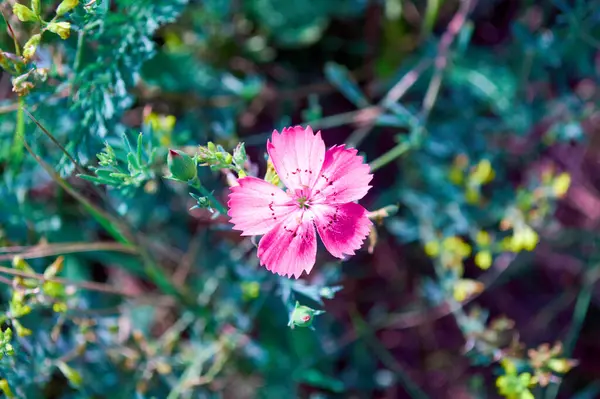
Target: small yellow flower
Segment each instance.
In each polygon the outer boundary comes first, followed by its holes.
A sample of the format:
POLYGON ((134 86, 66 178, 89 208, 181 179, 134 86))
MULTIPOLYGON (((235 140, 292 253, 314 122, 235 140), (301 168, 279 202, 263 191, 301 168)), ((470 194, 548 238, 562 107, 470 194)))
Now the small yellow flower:
POLYGON ((535 385, 535 381, 530 373, 525 373, 517 374, 517 370, 514 364, 509 359, 503 359, 501 363, 505 371, 505 375, 498 377, 496 381, 496 385, 500 394, 508 399, 535 399, 532 393, 529 389, 531 386, 535 385))
POLYGON ((485 270, 489 269, 492 264, 493 259, 491 253, 492 252, 485 250, 487 251, 482 251, 477 253, 475 257, 475 262, 477 266, 484 270, 485 270))
POLYGON ((440 246, 438 241, 430 241, 425 244, 424 248, 425 252, 428 256, 433 258, 434 257, 438 256, 440 252, 440 246))
POLYGON ((442 243, 442 248, 446 251, 457 254, 463 257, 463 258, 468 257, 471 253, 471 246, 465 242, 460 238, 456 236, 446 237, 442 243))
POLYGON ((560 198, 564 196, 567 192, 570 186, 571 180, 571 176, 567 173, 562 173, 556 177, 552 185, 552 188, 555 195, 560 198))
POLYGON ((476 240, 475 238, 476 243, 480 246, 489 246, 491 242, 491 239, 489 233, 485 231, 479 231, 476 236, 476 240))
POLYGON ((68 22, 52 22, 47 25, 47 29, 52 32, 60 36, 60 38, 64 40, 68 38, 70 35, 71 24, 68 22))
POLYGON ((488 183, 494 179, 495 174, 490 161, 486 159, 483 159, 475 166, 470 176, 470 180, 474 183, 482 185, 488 183))
POLYGON ((454 284, 453 291, 453 296, 456 301, 461 302, 466 300, 474 295, 481 293, 485 288, 484 284, 476 280, 468 279, 460 279, 454 284))
POLYGON ((503 240, 502 244, 505 249, 516 253, 522 251, 522 250, 531 251, 536 247, 539 240, 539 236, 533 229, 527 226, 514 232, 512 237, 508 237, 503 240))

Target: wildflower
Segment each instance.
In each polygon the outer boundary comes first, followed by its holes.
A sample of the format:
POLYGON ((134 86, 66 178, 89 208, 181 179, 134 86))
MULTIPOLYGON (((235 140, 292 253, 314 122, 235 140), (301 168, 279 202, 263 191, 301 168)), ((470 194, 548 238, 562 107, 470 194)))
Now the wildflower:
POLYGON ((78 5, 79 1, 80 0, 63 0, 59 5, 56 10, 56 14, 57 16, 61 16, 67 13, 73 9, 78 5))
POLYGON ((562 173, 556 177, 552 185, 552 189, 555 195, 560 198, 565 196, 569 188, 571 181, 571 176, 567 173, 562 173))
POLYGON ((67 39, 70 35, 71 24, 68 22, 51 22, 51 23, 47 25, 47 29, 52 32, 60 36, 63 40, 67 39))
POLYGON ((41 34, 36 34, 31 37, 25 44, 23 48, 23 57, 27 59, 29 59, 33 57, 41 40, 41 34))
POLYGON ((13 7, 13 12, 21 22, 33 22, 38 20, 38 17, 32 10, 25 6, 21 4, 17 3, 15 3, 13 7))
POLYGON ((535 383, 531 374, 526 372, 518 374, 515 364, 507 359, 503 359, 501 362, 506 374, 497 378, 496 383, 500 396, 501 395, 509 399, 534 399, 533 393, 528 388, 535 383))
POLYGON ((365 208, 353 202, 362 198, 369 190, 372 177, 368 165, 364 164, 355 149, 348 149, 343 146, 334 146, 327 150, 319 132, 315 135, 310 127, 297 126, 284 129, 281 134, 274 130, 271 141, 267 143, 267 149, 275 170, 281 182, 288 188, 284 191, 271 183, 254 177, 245 177, 238 180, 239 185, 232 187, 229 197, 229 214, 234 229, 242 231, 242 236, 263 235, 258 245, 258 256, 261 264, 274 273, 297 278, 305 271, 309 274, 316 260, 317 243, 315 226, 327 250, 335 257, 342 258, 346 255, 352 255, 360 248, 372 225, 365 208))
POLYGON ((473 296, 481 293, 485 288, 484 284, 476 280, 468 279, 460 279, 453 285, 453 296, 456 301, 461 302, 465 301, 473 296))
POLYGON ((486 270, 490 268, 493 262, 493 258, 491 252, 486 250, 487 251, 482 251, 477 253, 475 257, 475 262, 477 266, 484 270, 486 270))

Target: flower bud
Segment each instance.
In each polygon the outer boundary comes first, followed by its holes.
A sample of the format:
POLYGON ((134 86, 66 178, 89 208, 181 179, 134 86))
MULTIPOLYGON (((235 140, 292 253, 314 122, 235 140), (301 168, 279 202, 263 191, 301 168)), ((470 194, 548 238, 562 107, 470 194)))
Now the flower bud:
POLYGON ((168 167, 171 174, 174 179, 186 182, 193 179, 197 177, 197 168, 195 160, 188 155, 181 151, 177 150, 171 150, 170 148, 168 156, 168 167))
POLYGON ((555 372, 560 374, 564 374, 570 371, 573 367, 577 365, 577 362, 569 359, 550 359, 547 364, 548 368, 555 372))
POLYGON ((213 157, 213 154, 209 148, 207 147, 199 146, 198 158, 201 163, 205 163, 213 157))
POLYGON ((17 3, 13 6, 13 12, 21 22, 33 22, 38 20, 38 16, 33 11, 24 5, 17 3))
POLYGON ((63 0, 59 5, 57 9, 56 10, 56 14, 57 16, 61 16, 65 14, 70 11, 78 5, 79 1, 80 0, 63 0))
POLYGON ((23 56, 25 59, 29 59, 33 57, 41 40, 41 34, 35 34, 26 42, 23 48, 23 56))
POLYGON ((290 322, 287 324, 292 328, 297 327, 309 327, 313 324, 314 316, 324 313, 321 311, 312 309, 312 308, 300 304, 297 301, 291 316, 290 322))
POLYGON ((233 153, 233 160, 236 165, 241 168, 242 168, 245 162, 246 162, 247 156, 244 143, 239 143, 236 147, 233 153))
POLYGON ((71 24, 68 22, 53 22, 49 24, 48 23, 47 29, 52 32, 60 36, 63 40, 68 38, 70 36, 70 32, 71 24))

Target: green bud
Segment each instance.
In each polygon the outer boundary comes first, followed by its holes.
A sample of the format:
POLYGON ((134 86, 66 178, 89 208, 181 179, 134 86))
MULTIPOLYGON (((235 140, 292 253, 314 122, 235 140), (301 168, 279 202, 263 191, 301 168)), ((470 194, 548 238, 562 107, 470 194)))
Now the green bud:
POLYGON ((231 164, 233 160, 233 156, 231 154, 227 153, 226 154, 224 160, 227 165, 231 164))
POLYGON ((198 209, 208 209, 212 212, 211 204, 209 199, 206 197, 202 196, 202 197, 197 195, 193 193, 190 193, 190 196, 196 200, 196 205, 195 205, 189 210, 198 209))
POLYGON ((19 270, 22 271, 30 273, 35 273, 34 271, 24 259, 17 255, 13 259, 12 264, 14 268, 19 270))
POLYGON ((313 309, 309 307, 302 305, 297 301, 288 324, 291 328, 298 327, 310 327, 314 320, 314 316, 321 314, 323 311, 313 309))
POLYGON ((30 9, 22 4, 16 3, 13 7, 13 12, 21 22, 33 22, 38 20, 38 18, 36 14, 30 9))
POLYGON ((13 356, 15 352, 13 346, 9 343, 7 343, 4 347, 4 352, 9 356, 13 356))
POLYGON ((208 150, 212 153, 216 152, 216 147, 214 143, 210 142, 207 143, 208 150))
POLYGON ((57 9, 56 10, 56 14, 57 16, 61 16, 65 14, 70 11, 78 5, 79 1, 80 0, 63 0, 59 5, 57 9))
POLYGON ((233 160, 236 165, 240 168, 242 168, 245 163, 247 159, 247 156, 244 143, 239 143, 234 150, 233 155, 233 160))
POLYGON ((332 287, 322 287, 319 291, 319 295, 327 299, 331 299, 336 295, 334 294, 339 291, 344 287, 340 286, 334 286, 332 287))
POLYGON ((63 256, 59 256, 54 262, 45 269, 44 273, 44 277, 49 278, 55 277, 63 268, 64 262, 64 258, 63 256))
POLYGON ((60 36, 63 40, 67 39, 70 35, 70 31, 71 25, 69 22, 53 22, 49 24, 48 23, 47 28, 48 30, 60 36))
POLYGON ((198 155, 198 160, 202 163, 204 163, 208 161, 213 158, 213 154, 208 147, 199 146, 199 150, 198 155))
POLYGON ((173 179, 187 182, 197 177, 197 168, 196 161, 188 155, 181 151, 177 150, 170 150, 169 151, 167 163, 168 163, 168 167, 173 179))
POLYGON ((578 362, 568 359, 550 359, 547 364, 548 368, 557 373, 564 374, 570 371, 578 362))

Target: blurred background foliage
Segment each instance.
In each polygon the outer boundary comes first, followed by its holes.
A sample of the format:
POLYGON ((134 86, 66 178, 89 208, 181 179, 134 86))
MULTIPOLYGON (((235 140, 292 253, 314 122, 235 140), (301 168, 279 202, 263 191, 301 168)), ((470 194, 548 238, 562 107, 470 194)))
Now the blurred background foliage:
POLYGON ((597 232, 600 221, 600 187, 598 163, 600 48, 600 1, 590 0, 89 0, 3 0, 0 36, 0 278, 3 310, 0 340, 0 389, 7 398, 335 398, 600 398, 598 257, 597 232), (265 142, 273 128, 309 123, 323 132, 327 146, 345 142, 359 149, 375 173, 371 192, 362 202, 377 223, 362 252, 340 263, 321 250, 313 274, 298 280, 281 279, 258 266, 254 242, 230 231, 224 207, 229 184, 236 174, 266 175, 265 142))

